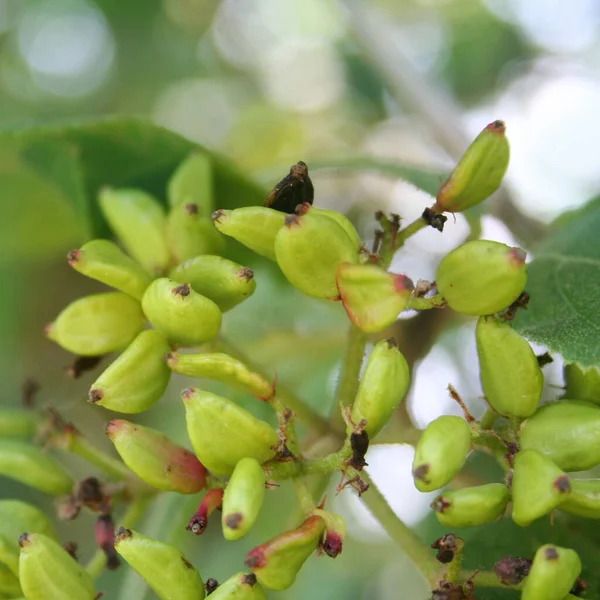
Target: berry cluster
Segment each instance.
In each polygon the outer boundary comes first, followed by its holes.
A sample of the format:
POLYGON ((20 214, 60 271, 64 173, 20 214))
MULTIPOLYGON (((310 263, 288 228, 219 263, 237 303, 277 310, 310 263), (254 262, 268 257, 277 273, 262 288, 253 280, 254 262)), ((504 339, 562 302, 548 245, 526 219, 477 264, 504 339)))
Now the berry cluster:
MULTIPOLYGON (((244 391, 274 408, 278 429, 226 398, 192 386, 181 393, 192 452, 160 432, 123 419, 111 419, 105 430, 123 462, 104 457, 56 414, 40 422, 32 413, 0 414, 0 472, 60 498, 59 515, 73 519, 82 507, 99 514, 95 537, 109 567, 116 567, 121 556, 162 599, 265 599, 264 588, 283 590, 291 586, 305 561, 316 552, 334 558, 341 552, 346 527, 342 517, 313 502, 304 482, 305 475, 342 472, 340 491, 347 486, 369 493, 361 474, 369 444, 388 422, 410 387, 409 365, 393 339, 376 339, 360 379, 349 383, 352 396, 341 409, 345 425, 339 450, 319 458, 305 459, 295 429, 295 416, 275 383, 257 368, 217 344, 223 315, 252 295, 257 285, 252 270, 220 256, 226 235, 277 264, 289 282, 309 297, 341 302, 356 333, 377 334, 394 322, 402 311, 446 308, 478 318, 476 333, 481 381, 489 409, 479 423, 472 417, 441 416, 424 429, 416 446, 413 469, 415 487, 424 492, 442 489, 460 472, 473 448, 493 452, 506 472, 505 481, 444 492, 431 504, 440 522, 450 528, 474 527, 501 518, 512 500, 512 519, 522 527, 557 509, 596 519, 600 514, 599 481, 571 479, 567 472, 584 470, 600 463, 596 441, 600 418, 598 374, 569 364, 566 369, 568 398, 540 407, 543 379, 540 363, 528 343, 509 323, 527 300, 525 254, 521 249, 486 240, 469 241, 447 255, 439 266, 435 284, 388 272, 391 258, 409 236, 430 225, 442 232, 447 213, 460 212, 482 201, 498 188, 508 165, 509 149, 503 122, 495 121, 482 130, 439 193, 435 203, 416 222, 401 230, 399 217, 376 214, 380 227, 371 250, 364 246, 352 223, 340 213, 312 206, 314 191, 305 163, 298 163, 267 197, 266 205, 214 211, 209 158, 194 153, 176 170, 168 186, 169 214, 156 199, 137 189, 104 189, 98 204, 120 243, 95 239, 68 254, 69 264, 78 271, 117 290, 76 299, 45 329, 48 337, 79 357, 71 373, 96 366, 103 354, 122 352, 91 385, 89 402, 126 415, 149 410, 164 393, 173 371, 191 377, 217 380, 244 391), (220 585, 212 578, 205 581, 175 547, 134 531, 131 514, 113 526, 112 504, 145 500, 162 491, 205 495, 187 527, 194 534, 203 534, 214 511, 220 508, 223 537, 231 542, 243 538, 257 522, 268 488, 292 478, 305 516, 295 529, 286 531, 247 552, 246 568, 220 585), (109 480, 74 482, 57 461, 28 439, 34 437, 78 454, 105 470, 109 480)), ((0 595, 13 598, 23 594, 29 600, 93 600, 97 595, 92 577, 58 541, 52 525, 42 513, 23 502, 0 501, 0 595)), ((561 600, 585 587, 577 583, 582 564, 574 550, 548 545, 541 547, 518 579, 508 577, 504 563, 497 568, 498 584, 522 585, 524 600, 561 600)), ((442 568, 432 598, 474 598, 476 576, 465 580, 459 567, 465 544, 452 533, 435 545, 442 568)), ((457 392, 450 385, 452 396, 464 406, 457 392)))

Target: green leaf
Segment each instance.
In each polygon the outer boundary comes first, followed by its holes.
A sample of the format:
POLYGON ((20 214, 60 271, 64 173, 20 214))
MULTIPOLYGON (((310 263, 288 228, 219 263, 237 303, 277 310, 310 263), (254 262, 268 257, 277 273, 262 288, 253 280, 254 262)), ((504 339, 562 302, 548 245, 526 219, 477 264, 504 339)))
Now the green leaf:
POLYGON ((600 226, 600 203, 592 202, 587 208, 558 221, 559 227, 541 245, 534 249, 534 260, 529 264, 527 290, 532 296, 527 311, 520 311, 514 323, 515 328, 526 337, 548 347, 550 351, 560 353, 567 361, 576 361, 587 366, 600 364, 600 315, 598 311, 600 304, 600 240, 598 233, 600 226))
MULTIPOLYGON (((165 201, 167 181, 177 166, 190 151, 199 147, 181 136, 143 120, 134 118, 115 118, 92 122, 27 129, 0 133, 0 186, 3 192, 0 207, 0 261, 9 262, 26 259, 40 260, 69 250, 94 236, 107 235, 108 231, 99 211, 96 198, 99 189, 105 185, 139 187, 165 201)), ((229 161, 203 148, 214 160, 216 206, 226 208, 263 203, 266 193, 255 183, 232 167, 229 161)))

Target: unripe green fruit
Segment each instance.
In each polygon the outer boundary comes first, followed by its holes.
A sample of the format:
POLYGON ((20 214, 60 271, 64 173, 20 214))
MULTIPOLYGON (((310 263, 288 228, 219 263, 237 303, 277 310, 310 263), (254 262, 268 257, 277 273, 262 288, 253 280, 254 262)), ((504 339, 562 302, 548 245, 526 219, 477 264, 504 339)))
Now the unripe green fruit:
POLYGON ((22 597, 22 592, 18 577, 15 575, 7 565, 0 563, 0 598, 4 598, 17 599, 22 597))
POLYGON ((165 364, 163 357, 171 349, 162 333, 152 330, 146 330, 139 334, 129 346, 100 376, 91 387, 89 394, 89 401, 95 404, 114 411, 125 413, 137 413, 148 409, 158 401, 164 392, 169 382, 171 371, 165 364))
POLYGON ((19 580, 24 594, 27 600, 95 600, 96 592, 91 576, 54 540, 41 534, 35 533, 23 533, 20 538, 19 580))
POLYGON ((132 189, 115 189, 105 188, 100 192, 99 201, 100 207, 111 228, 131 256, 146 269, 151 273, 157 275, 162 273, 169 266, 170 258, 165 236, 166 216, 164 210, 157 200, 142 190, 132 189))
POLYGON ((224 582, 210 595, 212 600, 266 600, 266 595, 262 587, 257 581, 256 576, 252 573, 239 572, 224 582))
POLYGON ((509 144, 505 134, 505 124, 501 121, 495 121, 487 125, 469 147, 448 179, 441 187, 436 200, 435 208, 440 211, 455 212, 461 212, 479 203, 491 195, 499 188, 509 164, 510 152, 509 144))
POLYGON ((227 312, 252 295, 257 287, 252 270, 220 256, 208 255, 203 255, 187 260, 170 271, 170 278, 180 283, 188 282, 194 290, 215 302, 221 311, 227 312))
POLYGON ((187 376, 218 380, 249 393, 265 401, 270 399, 273 395, 273 385, 259 374, 253 372, 242 362, 224 353, 191 354, 176 352, 171 352, 164 357, 169 368, 178 373, 187 376))
POLYGON ((520 435, 520 445, 522 449, 533 449, 547 456, 562 469, 566 471, 577 471, 589 469, 600 463, 600 407, 587 402, 575 400, 564 400, 543 406, 530 418, 522 425, 520 435))
POLYGON ((564 368, 564 377, 566 389, 565 392, 566 397, 578 400, 583 400, 595 403, 600 405, 600 369, 596 366, 584 367, 578 363, 565 363, 564 368))
POLYGON ((188 562, 177 548, 168 544, 147 537, 135 531, 120 527, 115 534, 115 548, 118 553, 146 582, 162 600, 202 600, 205 596, 204 584, 197 570, 188 562))
POLYGON ((142 300, 142 305, 144 312, 155 328, 164 334, 170 343, 191 346, 197 345, 209 340, 217 335, 221 325, 222 315, 217 305, 211 300, 194 291, 187 283, 181 284, 166 278, 161 278, 155 280, 147 289, 142 300))
POLYGON ((35 507, 23 501, 12 499, 0 500, 0 535, 2 535, 17 547, 19 537, 24 531, 28 531, 42 534, 58 541, 58 537, 54 525, 42 511, 35 507))
POLYGON ((182 161, 169 180, 167 186, 167 197, 171 207, 181 206, 186 203, 193 203, 198 205, 200 213, 204 216, 210 216, 213 210, 213 175, 212 160, 209 155, 195 151, 182 161))
POLYGON ((499 321, 492 317, 480 317, 477 324, 476 332, 477 348, 480 366, 480 378, 487 401, 492 408, 501 415, 511 417, 529 417, 534 414, 539 405, 544 385, 543 375, 536 356, 528 342, 507 323, 499 321))
MULTIPOLYGON (((19 575, 18 567, 19 555, 18 544, 10 541, 8 538, 0 534, 0 568, 6 566, 17 579, 19 575)), ((0 582, 0 598, 2 593, 2 586, 0 582)), ((18 539, 18 537, 14 539, 18 539)))
POLYGON ((74 250, 68 254, 68 262, 75 270, 89 277, 119 290, 138 300, 142 298, 144 291, 153 279, 141 266, 126 255, 117 245, 110 241, 101 239, 97 239, 86 243, 79 249, 74 250))
POLYGON ((346 232, 358 251, 362 246, 362 241, 351 221, 344 215, 338 211, 325 209, 313 206, 306 202, 302 204, 300 209, 297 214, 303 215, 309 212, 315 215, 319 215, 327 217, 333 220, 343 228, 346 232))
MULTIPOLYGON (((58 541, 58 539, 54 526, 46 516, 37 508, 19 500, 0 500, 0 566, 6 565, 16 578, 19 574, 18 568, 19 552, 19 547, 18 543, 19 537, 24 531, 39 533, 58 541)), ((0 584, 0 593, 3 588, 0 584)))
POLYGON ((253 458, 243 458, 235 467, 224 493, 223 500, 222 525, 224 536, 227 540, 233 541, 244 537, 255 523, 263 503, 265 487, 265 473, 260 463, 253 458))
POLYGON ((600 519, 600 479, 571 479, 571 492, 568 497, 558 508, 562 511, 582 517, 593 519, 600 519))
POLYGON ((285 532, 250 551, 246 558, 245 564, 253 571, 263 585, 274 590, 283 590, 288 588, 294 583, 295 579, 303 564, 316 549, 325 529, 325 523, 321 517, 314 515, 308 517, 297 529, 285 532))
POLYGON ((165 435, 158 431, 122 420, 114 420, 109 422, 106 428, 106 433, 115 446, 124 463, 137 475, 144 481, 155 488, 167 491, 173 491, 183 494, 192 494, 200 491, 204 488, 206 476, 206 469, 192 452, 176 444, 165 435))
POLYGON ((447 491, 434 500, 431 506, 436 512, 437 519, 442 525, 452 528, 462 528, 478 526, 493 522, 503 516, 510 498, 510 493, 506 485, 498 483, 492 483, 483 485, 447 491))
POLYGON ((223 237, 215 228, 210 218, 210 213, 207 215, 202 213, 198 205, 193 203, 185 203, 173 207, 168 216, 166 230, 167 244, 175 262, 179 263, 199 255, 208 254, 218 254, 223 250, 225 243, 223 237))
POLYGON ((363 265, 348 263, 342 263, 337 266, 336 280, 338 292, 345 309, 352 323, 364 331, 369 333, 381 331, 393 323, 401 312, 406 309, 414 287, 413 282, 406 276, 387 272, 379 267, 372 265, 363 265))
POLYGON ((145 321, 139 302, 126 294, 119 292, 109 292, 82 297, 68 305, 58 316, 55 321, 46 327, 45 332, 49 338, 70 352, 83 356, 97 356, 121 350, 130 344, 143 328, 145 321))
POLYGON ((37 415, 24 410, 4 409, 0 411, 0 438, 12 437, 19 438, 30 438, 34 436, 40 426, 40 420, 37 415))
POLYGON ((336 558, 342 552, 344 539, 347 531, 347 527, 344 519, 341 515, 319 508, 315 508, 312 514, 319 516, 324 520, 326 527, 325 536, 321 546, 324 552, 331 558, 336 558))
POLYGON ((521 598, 523 600, 563 600, 575 583, 581 572, 582 566, 578 554, 573 550, 548 544, 539 548, 535 555, 531 569, 525 581, 521 598))
POLYGON ((515 456, 512 485, 512 493, 513 505, 512 518, 518 525, 527 526, 537 519, 547 514, 567 499, 571 490, 571 485, 568 476, 551 460, 547 457, 534 450, 522 450, 515 456))
POLYGON ((474 240, 460 246, 445 256, 438 267, 436 282, 438 289, 452 309, 460 313, 477 316, 493 314, 511 305, 523 292, 527 279, 524 250, 513 248, 498 242, 482 240, 474 240))
POLYGON ((434 491, 448 484, 460 471, 464 465, 471 448, 471 434, 469 426, 462 418, 455 416, 441 416, 430 423, 424 431, 416 447, 413 463, 413 476, 415 485, 419 491, 424 492, 434 491))
POLYGON ((282 212, 270 208, 253 206, 240 208, 233 210, 217 210, 212 215, 213 224, 222 233, 233 238, 258 254, 275 261, 275 253, 274 244, 277 233, 283 227, 286 215, 282 212))
POLYGON ((410 382, 410 374, 408 364, 393 339, 379 341, 374 347, 370 355, 363 375, 360 382, 356 398, 353 405, 351 415, 353 423, 358 424, 364 419, 367 423, 365 428, 371 441, 389 420, 396 409, 402 401, 408 389, 410 382))
POLYGON ((358 259, 358 250, 340 225, 332 219, 311 212, 301 217, 290 215, 286 218, 285 226, 280 229, 275 239, 275 251, 278 264, 290 283, 307 295, 319 298, 334 299, 338 297, 336 281, 336 273, 338 265, 343 262, 356 263, 358 259))
POLYGON ((238 462, 246 457, 253 457, 261 464, 275 456, 274 448, 279 444, 279 439, 274 429, 266 423, 232 402, 215 394, 194 388, 189 388, 181 394, 186 410, 186 420, 188 435, 198 458, 209 470, 219 475, 230 475, 238 462))
POLYGON ((0 475, 8 477, 51 495, 59 495, 69 493, 74 485, 71 478, 63 468, 55 459, 44 452, 38 447, 26 442, 11 440, 0 440, 0 475))

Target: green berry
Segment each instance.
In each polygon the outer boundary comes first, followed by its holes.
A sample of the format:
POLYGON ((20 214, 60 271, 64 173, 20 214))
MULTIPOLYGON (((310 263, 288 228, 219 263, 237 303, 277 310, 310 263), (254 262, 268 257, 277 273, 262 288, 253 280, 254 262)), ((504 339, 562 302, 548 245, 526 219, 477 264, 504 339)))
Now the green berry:
POLYGON ((191 494, 199 492, 204 488, 206 476, 206 469, 192 452, 176 444, 165 435, 158 431, 123 420, 111 420, 106 427, 106 433, 126 465, 141 479, 155 488, 166 491, 173 491, 183 494, 191 494))
POLYGON ((179 263, 199 255, 208 254, 219 254, 223 249, 225 243, 223 237, 215 228, 210 218, 210 213, 204 215, 197 203, 185 203, 171 208, 167 221, 166 230, 167 244, 175 263, 179 263))
POLYGON ((186 376, 217 380, 247 392, 263 400, 269 400, 273 395, 273 386, 261 375, 251 371, 244 363, 224 353, 213 353, 193 354, 177 352, 171 352, 165 356, 166 363, 173 371, 186 376))
POLYGON ((565 363, 564 368, 564 377, 566 389, 565 392, 566 397, 578 400, 584 400, 600 405, 600 369, 596 366, 585 367, 575 362, 571 363, 565 363))
POLYGON ((24 594, 27 600, 93 600, 97 597, 93 582, 90 576, 55 540, 38 533, 23 533, 20 538, 19 579, 24 594))
MULTIPOLYGON (((15 577, 19 577, 19 547, 18 543, 19 537, 24 531, 39 533, 43 534, 53 539, 58 540, 57 534, 53 525, 43 512, 33 506, 18 500, 0 500, 0 567, 6 565, 15 577)), ((0 581, 3 577, 0 573, 0 581)), ((0 583, 0 592, 2 585, 0 583)))
POLYGON ((212 215, 213 224, 223 234, 229 236, 260 255, 275 261, 275 253, 274 244, 277 233, 283 227, 286 215, 280 211, 265 207, 252 206, 239 208, 234 210, 217 210, 212 215))
POLYGON ((544 379, 535 354, 527 341, 506 322, 501 322, 492 317, 480 317, 477 324, 476 332, 477 348, 480 366, 480 378, 487 401, 492 408, 501 415, 511 417, 529 417, 534 414, 539 405, 544 386, 544 379))
POLYGON ((157 275, 162 274, 169 264, 170 258, 165 236, 166 216, 163 208, 156 199, 142 190, 132 189, 115 189, 105 188, 100 192, 99 203, 104 216, 115 234, 119 239, 128 253, 150 273, 157 275))
POLYGON ((434 491, 448 484, 460 471, 464 465, 471 448, 471 431, 465 420, 456 416, 441 416, 430 423, 424 431, 416 447, 413 463, 413 476, 415 485, 419 491, 424 492, 434 491))
POLYGON ((408 389, 410 382, 410 376, 408 364, 393 339, 379 341, 374 347, 370 355, 358 388, 358 392, 352 408, 351 416, 354 423, 358 424, 364 419, 367 424, 365 428, 371 441, 389 420, 403 399, 408 389))
POLYGON ((220 585, 211 595, 211 600, 266 600, 266 595, 263 589, 257 580, 256 576, 252 573, 239 572, 220 585))
POLYGON ((449 253, 441 262, 438 268, 436 278, 437 287, 451 308, 457 312, 473 316, 488 315, 498 312, 512 304, 523 292, 527 279, 524 250, 513 248, 498 242, 482 240, 476 240, 465 243, 449 253))
POLYGON ((146 582, 154 591, 161 600, 202 600, 205 596, 204 584, 197 570, 185 558, 178 549, 171 545, 147 537, 135 531, 120 527, 115 534, 115 548, 118 553, 146 582))
POLYGON ((42 534, 58 541, 58 537, 54 526, 47 516, 39 509, 23 501, 12 499, 0 500, 0 535, 4 536, 10 542, 14 543, 15 548, 17 548, 19 536, 25 531, 33 532, 42 534))
POLYGON ((38 447, 26 442, 11 440, 0 440, 0 475, 11 478, 29 486, 51 495, 62 495, 70 492, 73 486, 73 482, 71 478, 63 468, 54 458, 43 451, 38 447))
POLYGON ((567 512, 581 517, 593 519, 600 519, 600 479, 571 479, 571 492, 568 497, 559 507, 561 511, 567 512))
POLYGON ((145 290, 152 280, 151 276, 141 266, 126 255, 117 245, 110 241, 101 239, 97 239, 86 243, 79 249, 71 251, 68 255, 68 262, 75 270, 86 276, 99 281, 131 296, 140 301, 145 290))
POLYGON ((125 413, 137 413, 148 409, 158 401, 164 392, 169 382, 171 372, 164 362, 164 355, 171 349, 165 338, 159 331, 147 330, 139 334, 129 346, 100 376, 91 387, 89 394, 89 401, 95 404, 114 411, 125 413))
POLYGON ((142 300, 143 312, 157 330, 163 333, 170 343, 191 346, 198 345, 215 337, 218 333, 221 325, 222 315, 217 305, 211 300, 194 291, 188 283, 181 284, 166 278, 161 278, 155 280, 147 289, 142 300))
POLYGON ((344 518, 340 515, 323 509, 315 508, 312 514, 319 516, 324 520, 326 528, 325 535, 322 545, 323 551, 331 558, 335 558, 342 552, 344 539, 346 535, 347 527, 344 518))
POLYGON ((23 593, 17 576, 5 565, 0 563, 0 597, 18 600, 26 600, 22 595, 23 593))
POLYGON ((600 406, 583 401, 573 400, 563 400, 543 406, 530 418, 522 425, 520 435, 520 445, 522 449, 533 449, 545 455, 565 471, 579 471, 589 469, 600 463, 600 406))
POLYGON ((183 392, 182 397, 186 411, 186 420, 188 435, 198 458, 209 470, 219 475, 230 475, 239 461, 246 457, 253 457, 261 464, 274 457, 279 438, 273 428, 233 402, 209 392, 189 387, 183 392))
POLYGON ((24 410, 6 409, 0 409, 0 438, 14 437, 15 438, 32 438, 37 432, 41 424, 38 416, 30 412, 24 410))
POLYGON ((82 356, 96 356, 122 350, 131 343, 144 327, 145 321, 139 302, 126 294, 119 292, 110 292, 86 296, 71 303, 61 312, 54 322, 48 325, 45 330, 47 336, 66 350, 82 356))
POLYGON ((207 154, 195 151, 182 161, 169 180, 167 187, 167 197, 171 207, 181 206, 187 203, 192 203, 198 205, 200 213, 204 216, 210 216, 213 210, 213 170, 211 157, 207 154))
POLYGON ((255 523, 263 503, 265 487, 265 473, 260 463, 253 458, 243 458, 235 467, 224 493, 223 501, 222 524, 224 536, 227 540, 233 541, 244 537, 255 523))
POLYGON ((512 518, 518 525, 527 526, 537 519, 547 514, 567 499, 571 490, 571 484, 567 475, 549 458, 534 450, 522 450, 515 456, 512 484, 512 493, 513 505, 512 518))
POLYGON ((325 209, 313 206, 305 202, 297 213, 302 215, 308 212, 312 214, 325 216, 333 220, 345 230, 358 251, 362 246, 362 241, 352 222, 344 215, 338 211, 325 209))
POLYGON ((564 600, 580 575, 582 567, 578 554, 573 550, 549 544, 546 544, 538 549, 535 555, 531 569, 525 581, 521 597, 522 600, 564 600))
POLYGON ((352 323, 364 331, 369 333, 381 331, 393 323, 401 312, 406 309, 414 287, 413 282, 406 276, 387 272, 379 267, 372 265, 364 265, 348 263, 342 263, 337 267, 336 279, 339 296, 352 323))
POLYGON ((358 259, 358 250, 340 225, 332 219, 310 212, 301 217, 292 214, 286 217, 285 226, 280 229, 275 239, 275 251, 278 264, 290 283, 307 295, 324 299, 334 299, 338 297, 336 281, 336 273, 338 265, 343 262, 357 263, 358 259))
POLYGON ((209 255, 203 255, 189 259, 170 271, 170 278, 180 283, 188 282, 194 290, 210 299, 218 305, 219 309, 223 312, 229 311, 243 301, 252 296, 256 288, 253 270, 219 256, 209 255))
POLYGON ((448 179, 440 188, 436 201, 435 209, 441 212, 461 212, 481 202, 491 195, 499 188, 509 164, 510 152, 509 144, 505 134, 505 124, 501 121, 495 121, 487 125, 469 147, 448 179))
POLYGON ((245 563, 254 573, 263 585, 274 590, 285 590, 293 584, 299 571, 304 563, 317 548, 325 529, 325 524, 322 518, 316 515, 308 516, 297 529, 283 533, 250 551, 246 558, 245 563))
POLYGON ((436 512, 436 516, 442 525, 452 528, 462 528, 478 526, 493 522, 503 516, 510 498, 510 492, 504 484, 496 483, 482 485, 447 491, 434 500, 431 506, 436 512))

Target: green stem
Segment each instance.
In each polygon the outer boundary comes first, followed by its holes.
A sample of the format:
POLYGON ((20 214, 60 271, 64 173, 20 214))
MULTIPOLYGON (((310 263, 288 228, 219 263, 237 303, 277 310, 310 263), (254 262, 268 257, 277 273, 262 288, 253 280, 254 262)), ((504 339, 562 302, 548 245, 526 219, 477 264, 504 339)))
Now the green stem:
POLYGON ((318 459, 301 459, 294 461, 281 462, 275 461, 270 461, 265 464, 265 471, 269 479, 281 480, 316 474, 328 474, 336 471, 340 471, 347 465, 345 464, 352 455, 352 451, 349 440, 346 440, 343 447, 338 451, 318 459))
MULTIPOLYGON (((321 415, 299 397, 290 389, 278 382, 276 388, 277 397, 283 404, 294 412, 298 419, 310 426, 311 430, 320 435, 325 435, 333 433, 339 433, 330 424, 326 418, 321 415)), ((270 376, 266 374, 265 370, 250 359, 241 351, 232 344, 222 338, 218 338, 212 345, 217 350, 231 355, 245 363, 248 367, 268 380, 270 376)))
MULTIPOLYGON (((494 572, 490 571, 479 571, 473 580, 477 587, 498 588, 516 590, 522 589, 523 583, 516 585, 506 585, 500 582, 500 581, 494 572)), ((466 571, 462 571, 461 576, 461 580, 467 581, 473 574, 473 572, 466 571)))
POLYGON ((421 216, 398 233, 397 238, 397 248, 399 248, 405 243, 408 238, 417 233, 428 226, 428 224, 421 216))
MULTIPOLYGON (((121 519, 115 525, 127 528, 131 528, 140 520, 143 515, 149 501, 149 497, 141 497, 131 502, 121 519)), ((102 550, 98 549, 88 563, 85 568, 92 578, 96 579, 101 575, 106 563, 106 556, 102 550)))
POLYGON ((431 551, 393 511, 385 498, 367 474, 363 472, 362 477, 365 482, 369 484, 369 490, 360 498, 394 541, 399 544, 402 549, 427 581, 432 588, 436 587, 439 581, 440 573, 440 568, 431 551))
POLYGON ((305 481, 301 478, 294 478, 293 481, 296 495, 298 499, 301 508, 304 513, 308 515, 314 510, 315 504, 312 495, 309 490, 307 486, 305 481))
POLYGON ((101 469, 108 475, 116 481, 120 481, 134 478, 133 473, 128 469, 124 463, 110 456, 102 450, 95 446, 84 437, 77 431, 66 431, 57 435, 53 439, 53 443, 64 450, 76 455, 101 469))
POLYGON ((485 412, 480 421, 481 429, 486 430, 491 430, 496 420, 500 416, 496 412, 489 408, 485 412))
POLYGON ((457 546, 454 555, 453 559, 448 566, 447 573, 447 578, 450 583, 457 584, 461 581, 461 568, 463 559, 463 555, 464 547, 465 543, 463 539, 457 537, 457 546))
POLYGON ((426 310, 436 308, 443 308, 446 306, 446 302, 442 295, 438 293, 433 296, 429 298, 424 298, 412 296, 410 297, 406 309, 422 310, 426 310))
MULTIPOLYGON (((351 405, 353 402, 358 389, 360 373, 364 356, 367 339, 365 334, 355 325, 351 325, 350 327, 346 352, 340 373, 340 377, 336 393, 336 405, 341 409, 351 405)), ((337 420, 340 425, 343 420, 343 415, 339 414, 337 420)))

